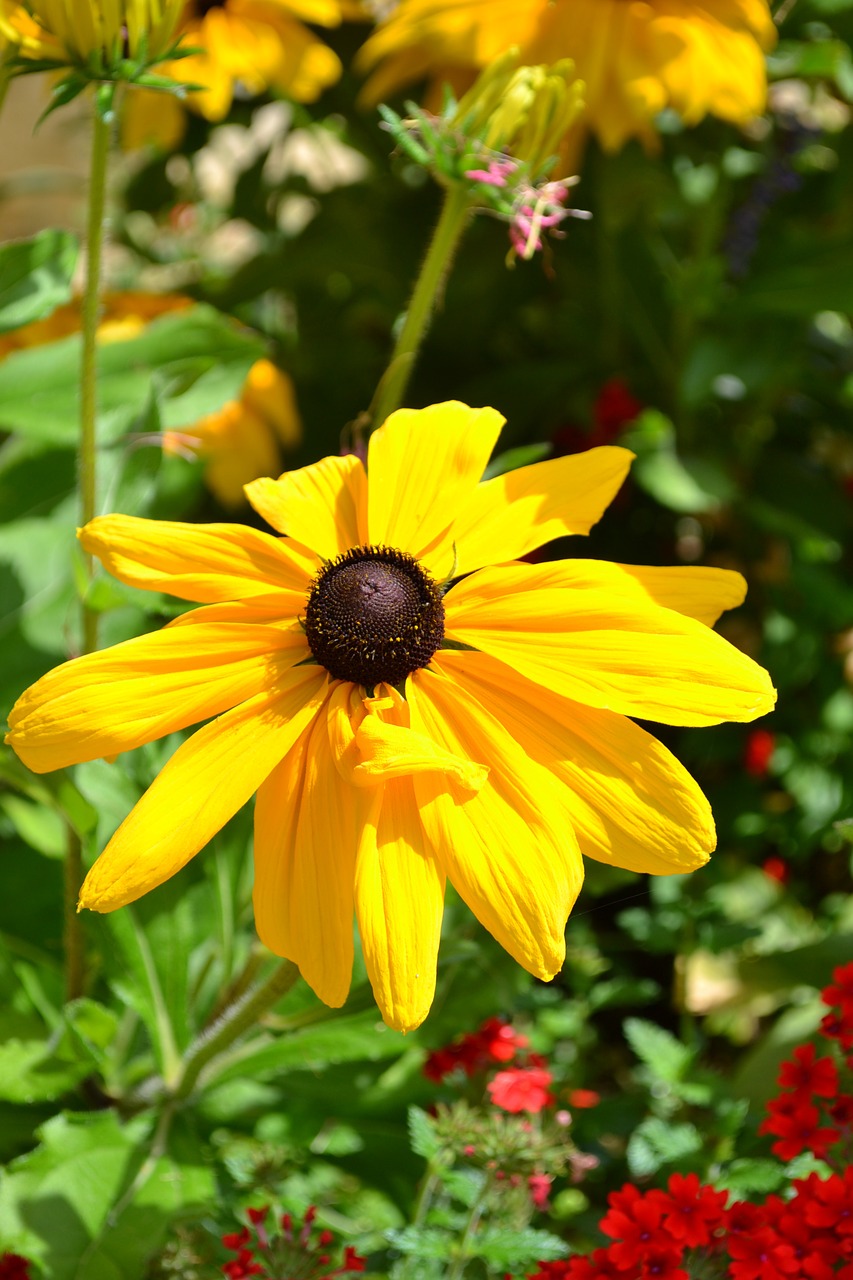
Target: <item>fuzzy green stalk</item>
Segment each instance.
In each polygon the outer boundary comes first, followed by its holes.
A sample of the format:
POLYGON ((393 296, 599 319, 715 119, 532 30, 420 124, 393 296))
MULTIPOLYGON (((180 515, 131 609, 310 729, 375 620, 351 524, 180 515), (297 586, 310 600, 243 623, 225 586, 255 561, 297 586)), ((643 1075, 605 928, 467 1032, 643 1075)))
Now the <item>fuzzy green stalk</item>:
POLYGON ((265 981, 243 993, 231 1004, 211 1026, 200 1034, 187 1050, 180 1073, 175 1081, 165 1081, 173 1101, 179 1102, 189 1098, 205 1067, 247 1031, 256 1026, 258 1019, 289 991, 300 976, 297 966, 288 960, 283 960, 265 981))
MULTIPOLYGON (((93 111, 93 125, 86 246, 87 253, 86 276, 82 305, 81 415, 78 451, 78 470, 80 523, 85 526, 96 514, 97 492, 96 466, 97 371, 96 367, 97 333, 100 316, 100 286, 107 170, 110 139, 110 127, 96 107, 93 111)), ((84 600, 82 610, 83 636, 82 653, 90 653, 98 647, 98 615, 84 600)), ((91 583, 94 572, 93 558, 88 552, 83 552, 87 586, 91 583)))
MULTIPOLYGON (((82 302, 81 412, 77 462, 80 524, 84 525, 96 515, 96 341, 100 302, 100 283, 107 168, 111 127, 103 119, 96 105, 92 105, 92 144, 88 202, 86 278, 82 302)), ((77 911, 77 901, 83 873, 81 840, 66 819, 67 837, 64 882, 64 954, 66 999, 73 1000, 83 995, 85 972, 83 923, 77 911)), ((84 595, 82 601, 82 654, 94 651, 98 644, 98 615, 88 604, 84 595)), ((83 553, 86 587, 93 581, 93 563, 91 555, 83 553)))
POLYGON ((471 206, 470 195, 460 183, 448 188, 438 222, 411 297, 390 363, 378 387, 369 412, 372 429, 381 425, 402 403, 418 351, 428 328, 437 300, 440 296, 456 249, 466 224, 471 206))

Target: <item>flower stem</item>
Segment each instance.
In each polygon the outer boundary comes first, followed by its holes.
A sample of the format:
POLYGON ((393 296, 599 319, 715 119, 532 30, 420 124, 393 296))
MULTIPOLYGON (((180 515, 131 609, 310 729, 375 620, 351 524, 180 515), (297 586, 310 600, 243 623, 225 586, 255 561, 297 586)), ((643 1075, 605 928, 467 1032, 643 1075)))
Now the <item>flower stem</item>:
POLYGON ((468 193, 459 185, 448 188, 437 225, 419 275, 388 367, 377 389, 370 412, 372 426, 379 426, 402 403, 417 353, 428 327, 437 300, 444 285, 457 245, 464 230, 471 205, 468 193))
MULTIPOLYGON (((78 480, 80 523, 85 525, 96 513, 96 338, 99 316, 99 299, 107 166, 110 136, 110 128, 93 105, 91 162, 88 200, 86 277, 82 305, 81 414, 78 447, 78 480)), ((82 922, 77 910, 77 900, 83 874, 81 838, 66 819, 67 836, 64 875, 64 955, 66 999, 70 1001, 83 995, 85 972, 85 952, 82 922)), ((94 652, 98 643, 98 614, 89 607, 84 597, 82 604, 82 653, 94 652)), ((87 586, 93 575, 92 556, 84 552, 84 569, 87 586)))
MULTIPOLYGON (((87 250, 86 277, 82 306, 81 423, 78 451, 79 504, 81 524, 85 524, 96 515, 96 351, 100 304, 100 284, 107 168, 111 126, 103 120, 96 107, 93 111, 93 125, 86 246, 87 250)), ((98 615, 84 600, 82 610, 83 634, 82 653, 96 650, 98 642, 98 615)), ((93 557, 84 551, 84 564, 87 583, 91 581, 93 574, 93 557)))
POLYGON ((167 1082, 171 1096, 176 1101, 184 1100, 190 1096, 204 1068, 244 1033, 255 1025, 260 1015, 264 1013, 292 988, 299 976, 298 966, 284 959, 263 983, 244 992, 233 1004, 228 1007, 210 1028, 202 1032, 188 1049, 182 1068, 176 1080, 167 1082))

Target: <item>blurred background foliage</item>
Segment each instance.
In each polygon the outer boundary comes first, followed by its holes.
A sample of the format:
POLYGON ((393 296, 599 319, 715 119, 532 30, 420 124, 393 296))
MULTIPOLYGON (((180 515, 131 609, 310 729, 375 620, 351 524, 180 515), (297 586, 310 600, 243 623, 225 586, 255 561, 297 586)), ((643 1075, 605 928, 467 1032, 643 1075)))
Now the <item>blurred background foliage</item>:
MULTIPOLYGON (((94 962, 86 997, 64 1007, 61 966, 63 813, 94 854, 136 800, 178 739, 59 777, 33 778, 8 754, 0 765, 0 987, 0 1157, 11 1162, 0 1186, 0 1247, 19 1251, 54 1280, 213 1275, 229 1216, 248 1203, 319 1204, 324 1221, 370 1255, 370 1271, 386 1275, 402 1254, 387 1234, 408 1222, 423 1160, 408 1147, 406 1107, 432 1105, 437 1089, 421 1074, 425 1053, 496 1013, 512 1020, 552 1064, 560 1097, 581 1086, 601 1093, 600 1107, 577 1115, 572 1139, 601 1162, 581 1186, 557 1196, 549 1230, 584 1232, 609 1187, 678 1169, 748 1189, 773 1190, 757 1125, 779 1061, 820 1019, 816 991, 853 952, 850 851, 853 846, 853 249, 852 0, 800 0, 787 15, 770 61, 770 110, 745 131, 711 119, 688 131, 664 114, 656 156, 632 143, 613 156, 588 143, 573 203, 592 212, 531 262, 505 267, 506 228, 483 216, 468 231, 409 389, 412 407, 452 398, 505 413, 504 466, 617 440, 638 454, 629 483, 591 537, 548 549, 642 564, 714 564, 741 570, 751 586, 746 604, 721 622, 722 633, 770 668, 780 708, 761 725, 656 731, 692 771, 714 805, 720 848, 703 872, 652 881, 594 864, 568 930, 569 962, 549 987, 524 975, 454 900, 447 911, 436 1004, 424 1027, 404 1038, 381 1025, 362 972, 342 1018, 295 989, 161 1133, 143 1082, 168 1068, 233 987, 263 969, 250 917, 250 817, 241 813, 181 875, 130 909, 84 920, 94 962)), ((223 507, 205 484, 205 463, 161 448, 163 431, 184 428, 238 400, 250 367, 265 354, 292 379, 303 428, 277 440, 290 467, 347 447, 387 362, 394 329, 439 209, 440 192, 409 159, 393 155, 375 112, 355 105, 361 82, 350 68, 367 28, 348 23, 323 35, 343 62, 344 75, 311 106, 239 98, 222 125, 192 115, 178 150, 129 152, 114 166, 109 288, 180 295, 190 303, 108 335, 101 354, 101 468, 105 509, 183 520, 256 519, 247 506, 223 507)), ((23 347, 18 326, 50 316, 71 297, 76 241, 65 231, 33 240, 26 266, 37 290, 17 288, 21 252, 0 261, 5 300, 0 341, 0 561, 3 706, 74 648, 79 570, 73 559, 77 338, 72 324, 23 347)), ((93 593, 108 643, 160 625, 176 604, 102 578, 93 593)))

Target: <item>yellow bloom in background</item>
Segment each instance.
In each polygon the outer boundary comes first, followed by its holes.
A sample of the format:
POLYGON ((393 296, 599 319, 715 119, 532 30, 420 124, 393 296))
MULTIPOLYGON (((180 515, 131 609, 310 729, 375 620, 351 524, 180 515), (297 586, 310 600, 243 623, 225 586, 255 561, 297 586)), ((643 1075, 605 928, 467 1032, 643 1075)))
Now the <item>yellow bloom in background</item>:
MULTIPOLYGON (((258 477, 269 477, 281 471, 282 452, 296 448, 303 435, 292 379, 265 358, 252 365, 238 400, 226 403, 221 409, 179 429, 165 431, 162 438, 163 450, 171 456, 205 459, 204 482, 224 507, 237 508, 245 505, 244 485, 258 477)), ((106 293, 97 335, 99 344, 129 340, 137 336, 152 321, 164 314, 193 307, 194 299, 178 294, 155 294, 129 291, 106 293)), ((57 341, 81 330, 81 301, 77 299, 56 309, 49 317, 0 335, 0 360, 21 349, 57 341)))
POLYGON ((204 479, 208 487, 223 506, 237 509, 245 504, 244 486, 255 478, 272 476, 281 469, 281 451, 292 449, 301 441, 302 427, 292 382, 287 375, 265 358, 252 365, 238 401, 230 401, 219 410, 186 427, 164 433, 163 447, 165 452, 186 457, 188 452, 206 460, 204 479))
POLYGON ((151 142, 167 149, 181 140, 186 105, 211 121, 220 121, 228 114, 237 84, 252 95, 272 90, 300 102, 311 102, 340 77, 341 65, 337 55, 305 26, 305 22, 332 28, 348 14, 340 0, 213 0, 191 0, 185 6, 180 28, 184 46, 202 51, 158 70, 197 87, 182 102, 173 96, 145 91, 129 96, 122 124, 122 141, 129 149, 151 142))
POLYGON ((24 0, 20 4, 10 0, 0 0, 0 30, 22 58, 49 59, 75 66, 90 66, 94 62, 106 67, 123 58, 151 60, 168 51, 173 42, 183 0, 24 0))
MULTIPOLYGON (((176 294, 155 294, 132 291, 106 292, 102 300, 98 336, 98 342, 122 341, 135 337, 153 320, 164 314, 189 308, 195 304, 192 298, 176 294)), ((0 337, 0 359, 18 350, 57 341, 81 330, 81 304, 78 298, 57 308, 46 318, 7 332, 0 337)))
POLYGON ((616 150, 633 136, 654 144, 654 116, 668 106, 678 112, 687 124, 694 124, 709 113, 741 125, 764 110, 766 91, 764 52, 774 45, 776 32, 767 0, 401 0, 361 50, 360 64, 373 72, 366 91, 371 101, 383 100, 404 85, 428 76, 460 85, 510 47, 518 44, 523 62, 538 63, 568 57, 574 60, 578 77, 585 83, 586 121, 606 149, 616 150))
POLYGON ((446 878, 487 929, 529 973, 550 980, 564 964, 564 925, 582 884, 582 854, 645 873, 685 872, 702 865, 716 842, 710 808, 696 783, 672 755, 629 716, 686 726, 752 719, 771 709, 775 695, 766 672, 710 629, 720 611, 740 604, 746 587, 739 574, 711 568, 641 568, 580 559, 530 565, 517 559, 556 536, 588 533, 620 486, 633 455, 614 446, 541 463, 480 483, 504 420, 496 411, 451 403, 395 412, 370 439, 367 472, 356 456, 338 457, 247 486, 250 501, 277 534, 238 525, 188 525, 113 515, 97 518, 80 531, 82 545, 122 581, 200 603, 158 632, 76 659, 50 672, 22 696, 11 713, 8 741, 36 773, 116 754, 214 716, 176 751, 87 874, 80 905, 105 912, 131 902, 177 872, 256 791, 254 904, 259 935, 273 951, 292 960, 323 1002, 342 1005, 352 980, 354 914, 375 996, 386 1022, 402 1031, 420 1024, 433 999, 446 878))

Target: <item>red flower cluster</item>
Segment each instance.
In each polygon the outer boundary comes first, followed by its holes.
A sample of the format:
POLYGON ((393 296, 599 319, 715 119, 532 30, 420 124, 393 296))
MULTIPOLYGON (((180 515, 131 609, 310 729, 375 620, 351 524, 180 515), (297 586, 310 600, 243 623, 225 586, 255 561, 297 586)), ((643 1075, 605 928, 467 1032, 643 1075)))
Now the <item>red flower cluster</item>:
POLYGON ((487 1086, 493 1104, 503 1110, 513 1114, 524 1112, 535 1114, 556 1100, 550 1089, 553 1078, 550 1072, 531 1055, 530 1060, 533 1065, 508 1069, 498 1073, 487 1086))
POLYGON ((31 1280, 30 1265, 27 1259, 17 1254, 7 1252, 0 1256, 0 1280, 31 1280))
POLYGON ((468 1077, 487 1069, 495 1063, 506 1063, 512 1061, 518 1050, 526 1047, 528 1042, 525 1037, 518 1035, 510 1025, 497 1016, 484 1021, 479 1030, 450 1045, 434 1051, 426 1060, 423 1070, 428 1079, 438 1083, 456 1070, 462 1070, 468 1077))
POLYGON ((608 1198, 609 1210, 600 1223, 601 1232, 613 1242, 587 1256, 577 1255, 565 1261, 544 1263, 528 1280, 685 1280, 698 1275, 728 1276, 731 1280, 853 1280, 853 1098, 848 1077, 853 1065, 853 963, 835 969, 832 982, 821 994, 829 1010, 821 1025, 821 1035, 834 1044, 834 1055, 818 1056, 813 1044, 799 1046, 779 1070, 780 1097, 771 1100, 761 1131, 776 1135, 773 1152, 786 1161, 807 1150, 838 1171, 825 1178, 816 1173, 792 1181, 787 1198, 771 1195, 762 1203, 735 1202, 727 1206, 727 1194, 701 1184, 696 1174, 671 1176, 666 1191, 653 1189, 643 1193, 629 1183, 608 1198))
POLYGON ((230 1280, 247 1280, 251 1277, 261 1277, 265 1280, 279 1280, 283 1276, 299 1276, 307 1280, 324 1280, 365 1270, 366 1262, 352 1247, 345 1247, 343 1261, 335 1267, 328 1249, 334 1242, 334 1235, 328 1230, 314 1232, 315 1206, 309 1206, 297 1230, 289 1213, 284 1213, 280 1220, 280 1233, 270 1233, 267 1229, 269 1205, 257 1209, 251 1208, 246 1212, 251 1226, 244 1226, 240 1231, 226 1234, 222 1237, 222 1245, 237 1256, 222 1266, 222 1272, 230 1280))
POLYGON ((849 1074, 853 1067, 853 1057, 842 1058, 853 1050, 853 967, 852 963, 834 970, 833 983, 822 991, 822 999, 829 1009, 821 1024, 821 1035, 836 1046, 834 1053, 818 1056, 813 1043, 796 1047, 791 1058, 782 1064, 778 1080, 781 1093, 768 1104, 768 1115, 759 1130, 777 1137, 771 1148, 780 1159, 788 1161, 806 1150, 836 1168, 842 1169, 853 1164, 853 1089, 849 1074))
POLYGON ((527 1280, 688 1280, 692 1274, 726 1275, 732 1280, 853 1280, 853 1167, 823 1180, 815 1173, 794 1182, 792 1199, 769 1196, 762 1205, 738 1202, 726 1207, 727 1194, 702 1185, 695 1174, 671 1176, 667 1191, 653 1190, 643 1193, 630 1184, 609 1196, 609 1209, 599 1227, 614 1242, 588 1256, 575 1256, 564 1261, 545 1263, 527 1280))

